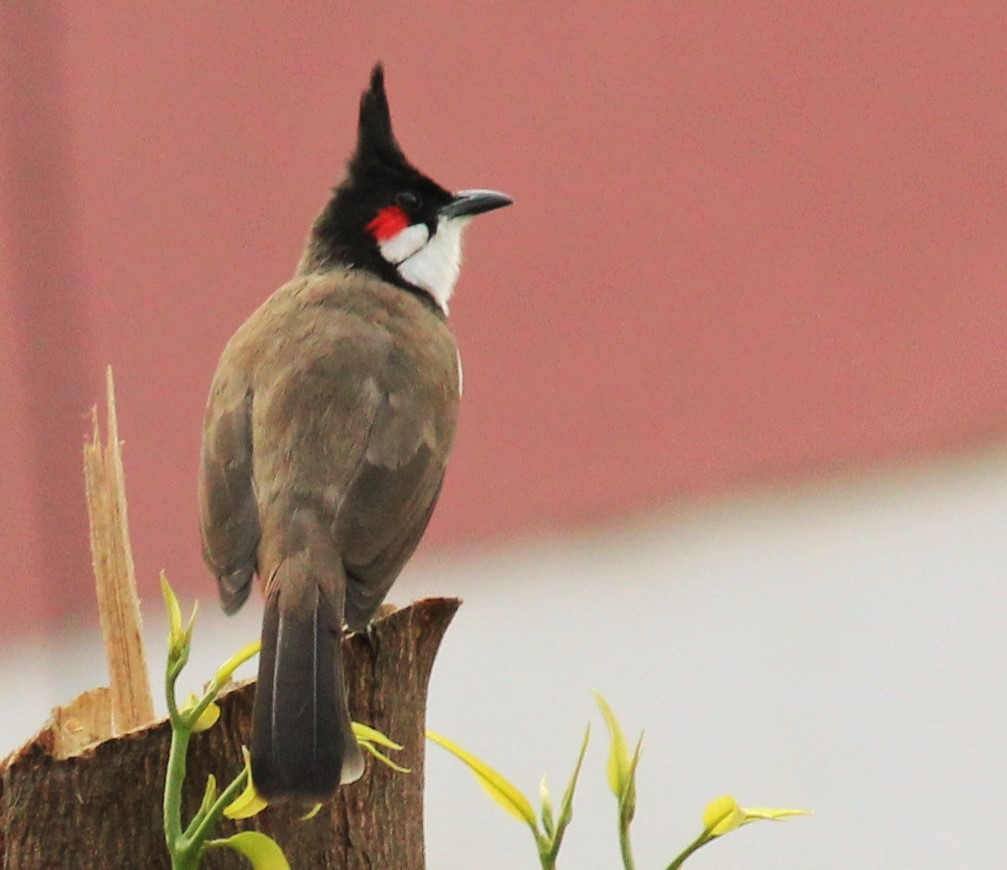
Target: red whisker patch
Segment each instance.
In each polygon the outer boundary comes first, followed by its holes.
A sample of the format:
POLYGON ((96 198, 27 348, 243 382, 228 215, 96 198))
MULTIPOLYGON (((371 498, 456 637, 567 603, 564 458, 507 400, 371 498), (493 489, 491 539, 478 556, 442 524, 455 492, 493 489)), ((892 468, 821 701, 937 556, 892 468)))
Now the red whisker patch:
POLYGON ((373 220, 364 227, 377 241, 383 241, 393 237, 410 225, 410 221, 404 210, 397 206, 388 206, 381 209, 373 220))

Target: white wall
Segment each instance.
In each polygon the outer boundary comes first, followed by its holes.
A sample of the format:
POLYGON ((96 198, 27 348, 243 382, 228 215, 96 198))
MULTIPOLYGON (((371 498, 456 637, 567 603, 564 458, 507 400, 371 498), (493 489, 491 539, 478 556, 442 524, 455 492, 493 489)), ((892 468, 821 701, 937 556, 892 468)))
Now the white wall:
MULTIPOLYGON (((811 807, 814 817, 744 829, 699 853, 688 865, 696 869, 1000 868, 1007 863, 998 814, 1007 798, 1007 450, 856 480, 833 481, 717 502, 619 528, 416 563, 392 595, 399 602, 427 594, 460 594, 466 601, 445 641, 432 684, 429 725, 487 759, 533 796, 546 770, 555 793, 563 789, 586 721, 592 721, 593 738, 561 867, 617 868, 614 803, 604 785, 605 733, 588 690, 598 688, 608 697, 630 736, 646 729, 636 833, 637 866, 661 869, 696 833, 706 800, 726 791, 748 804, 811 807)), ((488 800, 460 764, 431 746, 428 771, 428 851, 431 870, 501 870, 537 866, 528 832, 488 800)), ((104 679, 97 639, 74 637, 52 647, 2 648, 0 749, 11 747, 39 725, 49 707, 104 679)), ((193 683, 257 631, 255 611, 227 621, 214 612, 209 587, 197 630, 193 683)), ((164 623, 151 619, 152 660, 160 661, 164 623)))

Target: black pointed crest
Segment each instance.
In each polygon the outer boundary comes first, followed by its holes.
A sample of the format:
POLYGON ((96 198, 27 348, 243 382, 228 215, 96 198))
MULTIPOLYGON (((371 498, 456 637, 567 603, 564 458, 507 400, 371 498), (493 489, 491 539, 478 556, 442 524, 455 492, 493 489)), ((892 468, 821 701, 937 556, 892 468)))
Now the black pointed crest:
POLYGON ((376 163, 386 165, 409 165, 393 133, 389 107, 385 90, 383 67, 379 62, 373 69, 369 88, 361 95, 357 147, 352 159, 352 165, 359 168, 376 163))

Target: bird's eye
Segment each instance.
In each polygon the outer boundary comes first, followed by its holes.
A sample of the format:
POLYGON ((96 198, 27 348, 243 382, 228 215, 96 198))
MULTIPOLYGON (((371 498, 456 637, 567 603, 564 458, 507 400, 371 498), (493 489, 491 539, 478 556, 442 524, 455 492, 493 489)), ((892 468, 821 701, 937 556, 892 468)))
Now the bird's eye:
POLYGON ((420 199, 418 195, 410 191, 405 191, 397 194, 396 199, 396 204, 402 208, 411 211, 417 209, 420 204, 420 199))

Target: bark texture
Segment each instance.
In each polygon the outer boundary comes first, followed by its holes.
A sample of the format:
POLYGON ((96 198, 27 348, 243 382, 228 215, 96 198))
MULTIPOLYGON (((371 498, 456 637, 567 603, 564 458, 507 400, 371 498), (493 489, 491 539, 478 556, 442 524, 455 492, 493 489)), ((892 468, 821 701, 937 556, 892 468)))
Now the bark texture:
MULTIPOLYGON (((371 635, 353 634, 342 641, 352 718, 378 729, 405 746, 394 758, 413 772, 402 775, 372 761, 363 779, 343 789, 312 819, 300 822, 304 806, 274 806, 244 823, 223 822, 216 835, 225 837, 241 829, 258 829, 273 836, 283 848, 292 868, 331 868, 419 870, 424 867, 423 840, 424 727, 428 681, 439 644, 460 602, 456 599, 426 599, 375 621, 371 635)), ((0 866, 5 870, 94 867, 111 868, 170 868, 162 832, 162 796, 171 730, 163 720, 101 742, 70 758, 58 758, 62 726, 54 723, 3 763, 0 779, 0 866)), ((241 768, 241 745, 248 745, 254 681, 226 692, 220 697, 221 719, 213 728, 192 738, 187 766, 185 822, 195 811, 210 773, 224 786, 241 768)), ((243 859, 226 849, 208 851, 203 868, 247 868, 243 859)), ((212 675, 196 675, 195 683, 212 675)))

